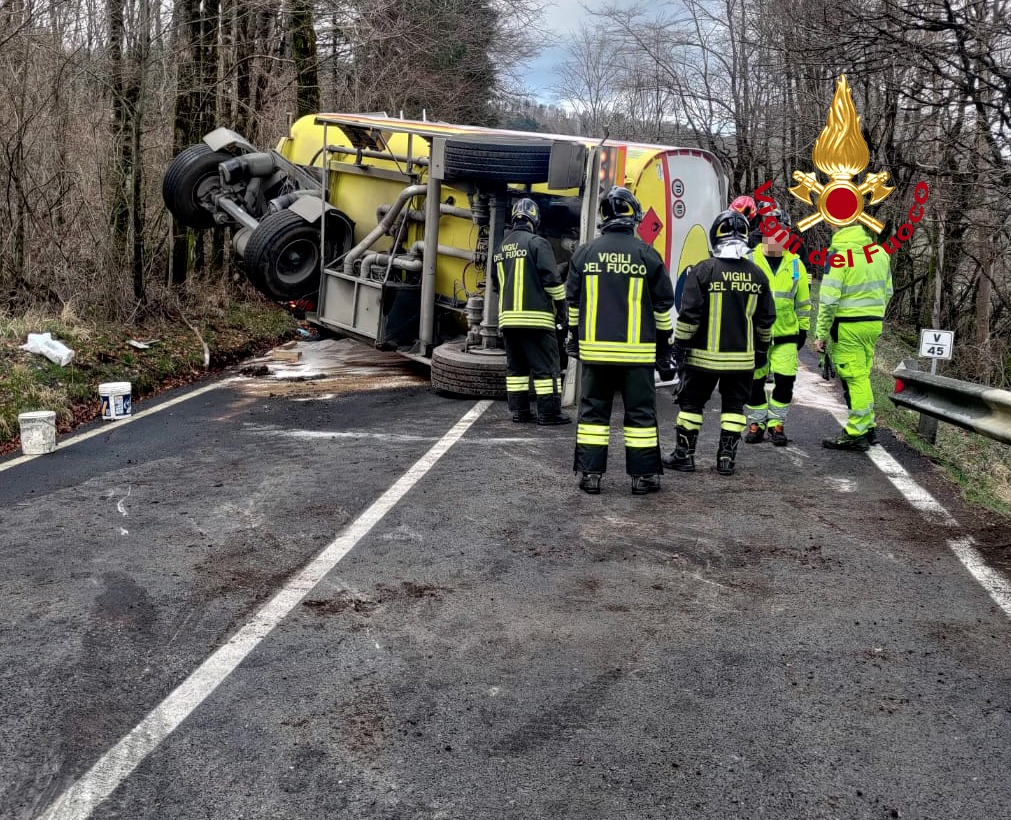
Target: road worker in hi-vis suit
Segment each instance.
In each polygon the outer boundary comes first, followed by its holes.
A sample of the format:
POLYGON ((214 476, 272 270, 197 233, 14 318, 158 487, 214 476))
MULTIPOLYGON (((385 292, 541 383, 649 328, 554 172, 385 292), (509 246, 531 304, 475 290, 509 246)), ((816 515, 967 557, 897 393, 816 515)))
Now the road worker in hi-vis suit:
POLYGON ((755 370, 750 399, 746 407, 748 426, 744 439, 747 444, 761 443, 767 433, 773 445, 786 446, 789 442, 785 429, 798 369, 798 351, 804 347, 810 326, 810 290, 806 268, 798 255, 785 249, 782 241, 792 224, 785 210, 777 208, 766 215, 766 219, 775 219, 784 230, 777 235, 763 236, 760 245, 754 249, 751 259, 769 277, 775 303, 776 317, 766 365, 755 370), (766 377, 771 371, 774 383, 771 399, 766 394, 766 377))
POLYGON ((565 347, 569 356, 580 361, 580 396, 574 471, 582 474, 578 487, 589 494, 600 493, 602 475, 606 472, 612 404, 615 391, 621 394, 624 405, 624 435, 627 473, 632 476, 632 494, 641 495, 659 490, 662 468, 657 423, 654 368, 659 366, 662 377, 673 369, 670 360, 670 339, 673 323, 670 311, 674 303, 673 286, 661 256, 633 233, 643 217, 641 205, 629 189, 614 186, 600 199, 601 236, 578 248, 571 259, 566 284, 569 333, 565 347))
POLYGON ((499 326, 502 330, 507 362, 506 388, 508 405, 514 422, 554 425, 571 423, 571 418, 561 412, 560 361, 556 331, 556 317, 564 312, 564 286, 557 270, 554 254, 548 241, 535 233, 540 223, 539 209, 533 199, 521 198, 514 203, 512 210, 512 229, 503 239, 493 258, 492 288, 499 298, 499 326), (536 401, 536 415, 530 410, 530 383, 532 378, 536 401))
POLYGON ((684 368, 684 384, 678 396, 680 411, 676 421, 677 448, 662 461, 666 467, 683 472, 694 472, 696 443, 703 423, 703 409, 718 384, 722 402, 719 446, 717 453, 717 472, 723 475, 734 474, 737 447, 746 424, 743 408, 750 395, 755 368, 765 366, 775 315, 775 309, 768 278, 749 258, 749 225, 745 215, 728 209, 716 217, 710 229, 712 256, 688 270, 681 309, 675 328, 673 357, 679 369, 684 368))
POLYGON ((861 224, 835 229, 827 257, 828 265, 820 286, 815 349, 822 354, 827 346, 831 360, 842 382, 849 412, 845 427, 836 437, 823 440, 823 446, 837 450, 865 451, 877 441, 873 397, 870 376, 876 343, 882 332, 884 313, 893 292, 889 256, 861 224))

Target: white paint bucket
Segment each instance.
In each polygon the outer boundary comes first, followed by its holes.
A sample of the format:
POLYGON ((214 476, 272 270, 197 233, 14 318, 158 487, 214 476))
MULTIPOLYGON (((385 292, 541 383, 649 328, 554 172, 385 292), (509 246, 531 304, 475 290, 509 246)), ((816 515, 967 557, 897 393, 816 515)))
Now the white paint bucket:
POLYGON ((129 417, 131 413, 131 394, 132 386, 130 382, 99 383, 99 392, 102 409, 102 419, 107 420, 119 420, 129 417))
POLYGON ((49 453, 54 451, 56 446, 56 413, 52 411, 32 411, 18 414, 22 452, 26 455, 36 455, 49 453))

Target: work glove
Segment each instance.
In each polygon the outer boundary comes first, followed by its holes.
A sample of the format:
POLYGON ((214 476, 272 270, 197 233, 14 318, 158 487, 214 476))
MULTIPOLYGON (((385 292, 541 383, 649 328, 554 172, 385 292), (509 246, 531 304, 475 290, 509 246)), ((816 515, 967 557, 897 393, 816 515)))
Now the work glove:
POLYGON ((568 335, 565 342, 565 351, 567 356, 572 359, 579 360, 579 345, 578 328, 570 325, 568 335))
POLYGON ((656 355, 655 366, 663 382, 671 381, 677 375, 677 368, 673 358, 669 336, 661 335, 658 336, 656 343, 656 355))
POLYGON ((555 302, 555 319, 556 329, 560 330, 566 328, 567 316, 566 306, 564 301, 555 302))
POLYGON ((799 329, 797 336, 797 341, 798 349, 801 349, 805 347, 808 331, 804 329, 799 329))
POLYGON ((819 367, 823 380, 832 380, 835 376, 835 370, 828 352, 824 350, 821 354, 819 361, 819 367))
POLYGON ((677 369, 683 373, 686 365, 687 349, 682 345, 675 342, 671 348, 671 356, 677 369))
POLYGON ((681 392, 686 382, 686 365, 687 351, 685 347, 679 344, 674 343, 670 351, 670 358, 674 367, 674 374, 670 386, 671 399, 676 403, 681 392))
POLYGON ((758 370, 766 366, 768 362, 768 354, 767 350, 760 350, 756 349, 754 353, 755 365, 755 370, 758 370))

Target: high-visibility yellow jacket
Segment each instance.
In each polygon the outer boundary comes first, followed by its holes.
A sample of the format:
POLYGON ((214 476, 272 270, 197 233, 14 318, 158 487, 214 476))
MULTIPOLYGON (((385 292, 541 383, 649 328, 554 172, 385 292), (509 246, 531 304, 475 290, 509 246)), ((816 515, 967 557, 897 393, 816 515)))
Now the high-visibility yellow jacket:
POLYGON ((753 262, 768 276, 775 304, 776 319, 772 329, 773 344, 779 340, 794 340, 799 330, 810 330, 810 311, 811 307, 809 281, 806 268, 798 255, 785 250, 780 259, 765 256, 763 246, 758 246, 752 253, 753 262), (773 271, 773 263, 779 262, 778 267, 773 271))
POLYGON ((576 250, 571 259, 566 284, 569 326, 578 328, 579 358, 588 363, 635 365, 655 365, 658 332, 669 336, 674 327, 671 312, 674 302, 673 286, 662 259, 656 251, 633 234, 631 229, 614 228, 576 250))
POLYGON ((687 347, 686 364, 710 371, 736 371, 753 370, 755 366, 754 351, 768 349, 776 314, 768 277, 750 259, 725 259, 712 257, 688 269, 681 310, 675 328, 675 342, 687 347))
POLYGON ((564 286, 557 269, 553 251, 547 240, 533 233, 522 222, 504 237, 492 260, 494 273, 492 280, 493 289, 499 296, 499 326, 503 328, 517 327, 540 328, 554 331, 556 327, 556 312, 554 303, 564 301, 564 286))
POLYGON ((834 326, 840 322, 849 322, 882 320, 893 291, 892 280, 888 255, 861 224, 844 227, 835 233, 829 252, 829 260, 834 253, 842 256, 845 263, 843 267, 827 267, 819 292, 819 307, 816 332, 816 339, 829 340, 834 326))

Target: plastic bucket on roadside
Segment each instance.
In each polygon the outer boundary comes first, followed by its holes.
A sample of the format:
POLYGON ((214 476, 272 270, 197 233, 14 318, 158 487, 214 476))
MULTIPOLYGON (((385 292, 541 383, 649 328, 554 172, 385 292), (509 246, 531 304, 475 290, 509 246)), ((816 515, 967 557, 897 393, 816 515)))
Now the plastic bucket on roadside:
POLYGON ((36 455, 49 453, 54 451, 56 446, 56 413, 52 411, 32 411, 18 414, 22 452, 27 455, 36 455))
POLYGON ((98 388, 101 402, 103 420, 117 420, 129 417, 131 413, 131 396, 132 386, 130 382, 101 383, 98 388))

